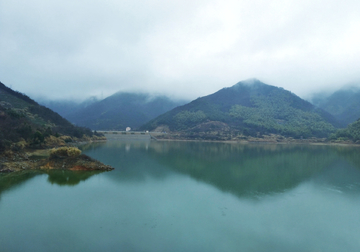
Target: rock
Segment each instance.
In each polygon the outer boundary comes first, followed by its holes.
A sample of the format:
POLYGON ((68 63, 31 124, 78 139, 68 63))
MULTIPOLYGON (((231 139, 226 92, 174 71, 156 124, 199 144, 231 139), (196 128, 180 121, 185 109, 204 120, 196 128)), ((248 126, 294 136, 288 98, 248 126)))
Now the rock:
POLYGON ((8 169, 2 169, 4 170, 0 170, 0 173, 7 173, 14 172, 12 170, 8 169))

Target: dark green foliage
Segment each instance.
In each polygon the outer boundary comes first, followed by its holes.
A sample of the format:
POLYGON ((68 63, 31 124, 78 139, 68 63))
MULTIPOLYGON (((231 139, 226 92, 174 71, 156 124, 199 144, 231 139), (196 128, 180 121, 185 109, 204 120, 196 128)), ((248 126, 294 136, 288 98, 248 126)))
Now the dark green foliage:
POLYGON ((32 143, 35 144, 39 144, 43 143, 45 138, 43 134, 39 131, 36 131, 33 136, 32 143))
POLYGON ((92 104, 84 108, 79 110, 72 114, 68 114, 66 118, 77 125, 87 127, 98 130, 125 130, 126 126, 135 129, 146 122, 167 111, 186 102, 175 102, 164 96, 152 97, 147 94, 123 93, 117 93, 101 101, 92 104))
POLYGON ((200 98, 180 107, 178 107, 160 116, 141 127, 142 130, 152 130, 161 125, 167 125, 172 131, 192 131, 199 128, 199 125, 211 121, 219 121, 225 123, 235 130, 245 135, 259 136, 272 133, 298 138, 303 137, 326 137, 329 133, 334 132, 335 126, 339 126, 334 118, 329 114, 321 110, 316 108, 310 103, 283 89, 264 84, 257 80, 240 82, 232 87, 223 89, 211 95, 200 98))
POLYGON ((84 135, 92 136, 93 134, 90 129, 76 127, 56 113, 45 107, 38 104, 25 95, 18 92, 14 91, 0 83, 0 151, 2 151, 10 146, 12 143, 24 140, 29 143, 37 145, 43 143, 45 138, 51 135, 61 136, 59 134, 67 135, 80 138, 84 135))
POLYGON ((13 118, 18 119, 24 117, 24 116, 23 114, 16 111, 12 109, 9 109, 7 112, 8 115, 13 118))
POLYGON ((360 120, 359 118, 356 122, 349 124, 347 128, 338 130, 336 133, 332 134, 331 133, 330 139, 333 140, 350 140, 356 142, 356 141, 360 141, 360 120))

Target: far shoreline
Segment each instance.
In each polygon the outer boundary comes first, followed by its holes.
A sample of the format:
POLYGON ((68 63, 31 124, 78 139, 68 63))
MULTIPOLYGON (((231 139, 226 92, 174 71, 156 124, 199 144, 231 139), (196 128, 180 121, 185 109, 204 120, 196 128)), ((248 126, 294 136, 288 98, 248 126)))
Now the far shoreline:
POLYGON ((206 142, 213 143, 211 142, 218 143, 241 144, 273 144, 286 145, 290 144, 305 145, 309 145, 330 146, 345 146, 360 147, 360 144, 352 143, 344 143, 324 142, 311 142, 291 141, 284 141, 280 142, 266 141, 248 141, 244 140, 240 141, 232 140, 207 140, 195 139, 197 140, 189 139, 160 139, 156 140, 151 141, 168 142, 172 141, 183 142, 206 142))
POLYGON ((168 133, 158 132, 148 132, 132 131, 120 134, 115 131, 105 131, 104 134, 107 140, 122 139, 149 139, 152 141, 167 142, 167 141, 188 142, 200 142, 219 143, 242 144, 275 144, 284 145, 288 144, 307 145, 330 146, 345 146, 360 147, 360 144, 348 141, 332 142, 324 138, 297 139, 291 138, 268 136, 264 138, 247 137, 251 139, 216 140, 206 139, 197 138, 199 139, 191 139, 177 135, 180 133, 166 132, 168 133))

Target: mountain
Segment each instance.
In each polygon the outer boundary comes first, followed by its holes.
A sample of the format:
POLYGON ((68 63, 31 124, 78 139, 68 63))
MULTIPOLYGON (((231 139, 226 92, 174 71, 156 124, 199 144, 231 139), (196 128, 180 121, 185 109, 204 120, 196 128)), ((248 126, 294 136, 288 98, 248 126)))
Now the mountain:
POLYGON ((242 135, 259 136, 272 133, 295 138, 306 137, 326 137, 329 133, 334 132, 335 127, 339 126, 335 118, 328 113, 318 108, 288 91, 277 87, 265 84, 255 79, 240 82, 233 86, 228 88, 224 88, 213 94, 199 98, 185 105, 176 108, 152 120, 140 128, 142 130, 168 129, 172 131, 193 132, 206 132, 213 134, 220 134, 227 131, 231 136, 242 135))
POLYGON ((36 101, 40 104, 54 111, 60 115, 65 118, 70 115, 75 113, 85 108, 90 105, 99 101, 96 97, 91 97, 82 102, 78 102, 70 100, 57 100, 39 99, 36 101))
POLYGON ((95 130, 125 130, 126 127, 136 128, 161 114, 162 114, 178 106, 187 103, 184 101, 174 101, 165 96, 152 96, 148 94, 140 93, 132 93, 120 92, 92 104, 74 113, 67 115, 66 118, 77 125, 81 126, 85 126, 95 130))
POLYGON ((68 121, 60 116, 60 115, 45 107, 40 105, 29 97, 23 94, 6 87, 3 83, 0 82, 0 151, 2 151, 18 142, 22 142, 22 145, 40 145, 44 142, 46 138, 52 136, 54 141, 58 141, 60 137, 65 136, 68 141, 72 141, 75 138, 92 137, 93 133, 90 129, 77 127, 73 125, 68 121))
POLYGON ((350 140, 351 142, 360 143, 360 117, 358 120, 350 124, 344 129, 340 129, 330 136, 330 140, 335 140, 346 141, 350 140))
POLYGON ((360 116, 360 88, 348 87, 350 88, 344 88, 337 91, 329 95, 321 93, 315 94, 310 101, 315 105, 333 115, 344 127, 351 123, 355 122, 360 116))

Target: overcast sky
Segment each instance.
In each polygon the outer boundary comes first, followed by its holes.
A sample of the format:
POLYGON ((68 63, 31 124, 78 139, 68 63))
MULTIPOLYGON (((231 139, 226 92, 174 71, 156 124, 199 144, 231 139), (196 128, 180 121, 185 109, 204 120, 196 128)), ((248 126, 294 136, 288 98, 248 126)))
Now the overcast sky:
POLYGON ((53 99, 64 98, 75 98, 82 99, 93 95, 105 97, 119 91, 146 91, 191 99, 210 94, 224 87, 229 87, 242 80, 256 78, 268 84, 285 88, 303 97, 308 93, 323 89, 329 90, 351 83, 360 83, 360 0, 293 0, 207 0, 145 0, 0 0, 0 82, 34 98, 41 96, 53 99))

